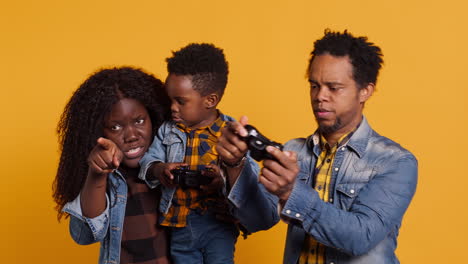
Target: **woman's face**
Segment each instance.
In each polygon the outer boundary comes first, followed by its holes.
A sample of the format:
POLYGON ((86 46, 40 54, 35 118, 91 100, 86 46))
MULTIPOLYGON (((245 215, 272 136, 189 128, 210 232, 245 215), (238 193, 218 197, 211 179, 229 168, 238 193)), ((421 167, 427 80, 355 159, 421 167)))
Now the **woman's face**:
POLYGON ((148 149, 152 141, 152 125, 150 117, 145 107, 138 101, 134 99, 124 98, 113 105, 109 114, 104 117, 104 137, 113 141, 120 149, 124 155, 122 163, 128 167, 133 168, 139 167, 138 163, 148 149))

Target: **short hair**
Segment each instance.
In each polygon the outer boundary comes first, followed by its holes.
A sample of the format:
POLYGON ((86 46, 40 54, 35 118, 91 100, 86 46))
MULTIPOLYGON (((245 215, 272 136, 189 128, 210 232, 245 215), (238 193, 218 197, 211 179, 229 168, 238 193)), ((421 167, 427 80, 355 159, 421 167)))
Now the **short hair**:
POLYGON ((226 60, 222 49, 216 47, 212 44, 204 43, 191 43, 177 51, 173 52, 173 56, 166 59, 167 63, 167 69, 169 74, 182 75, 192 75, 192 80, 193 88, 203 96, 207 95, 214 92, 218 94, 221 98, 224 92, 228 79, 228 63, 226 60))
POLYGON ((342 33, 333 31, 326 29, 323 37, 314 43, 314 49, 311 53, 311 57, 309 61, 309 71, 312 62, 315 57, 321 55, 328 54, 339 57, 348 56, 353 67, 353 76, 354 80, 358 85, 361 88, 370 83, 376 84, 379 71, 383 63, 383 55, 381 49, 373 43, 368 41, 367 37, 355 37, 346 30, 342 33))
POLYGON ((57 172, 53 185, 53 198, 57 204, 58 218, 63 216, 62 210, 65 204, 73 200, 79 193, 87 176, 88 166, 87 159, 91 151, 96 144, 98 138, 103 136, 105 116, 110 113, 113 105, 123 98, 138 100, 146 109, 151 120, 153 137, 162 123, 169 117, 169 101, 161 81, 152 75, 147 73, 142 70, 129 67, 100 69, 85 80, 73 94, 65 107, 57 127, 61 154, 57 172))

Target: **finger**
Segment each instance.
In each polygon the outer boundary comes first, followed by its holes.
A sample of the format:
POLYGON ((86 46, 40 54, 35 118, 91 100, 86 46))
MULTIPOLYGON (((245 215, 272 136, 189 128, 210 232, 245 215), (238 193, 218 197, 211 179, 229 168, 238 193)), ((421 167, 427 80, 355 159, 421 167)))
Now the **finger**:
POLYGON ((98 137, 97 143, 99 146, 106 150, 109 150, 115 146, 114 142, 108 139, 101 137, 99 139, 98 137))
POLYGON ((104 167, 99 166, 94 160, 90 160, 88 165, 90 170, 94 173, 99 174, 107 174, 113 172, 113 170, 112 169, 108 169, 104 167))
POLYGON ((245 116, 241 116, 239 120, 239 122, 242 126, 246 126, 244 125, 248 124, 248 117, 244 115, 245 116))
POLYGON ((243 157, 247 151, 248 149, 247 143, 241 138, 239 136, 232 134, 228 135, 226 135, 219 138, 217 146, 217 149, 222 148, 223 148, 234 156, 237 157, 243 157))
POLYGON ((112 163, 116 169, 117 168, 118 168, 123 159, 123 152, 119 149, 117 149, 114 154, 113 158, 112 163))
POLYGON ((242 151, 235 147, 227 147, 220 145, 216 145, 216 149, 221 159, 227 163, 232 164, 234 164, 240 161, 245 155, 247 151, 242 151))
POLYGON ((245 124, 241 124, 240 122, 232 121, 228 122, 227 125, 228 129, 233 133, 242 137, 246 137, 248 135, 247 131, 244 127, 247 121, 248 120, 246 116, 242 116, 241 118, 245 124))
POLYGON ((275 184, 268 179, 266 178, 262 175, 260 175, 259 178, 259 182, 264 186, 267 191, 274 194, 277 190, 277 188, 275 184))
POLYGON ((296 152, 286 151, 282 151, 272 146, 267 146, 266 151, 272 155, 281 165, 287 168, 291 168, 295 166, 296 166, 297 160, 297 154, 294 153, 296 152), (285 153, 285 152, 287 152, 289 153, 285 153))
POLYGON ((108 155, 107 156, 105 152, 99 152, 92 156, 90 160, 92 160, 99 168, 103 169, 107 169, 112 167, 111 165, 112 157, 108 155))

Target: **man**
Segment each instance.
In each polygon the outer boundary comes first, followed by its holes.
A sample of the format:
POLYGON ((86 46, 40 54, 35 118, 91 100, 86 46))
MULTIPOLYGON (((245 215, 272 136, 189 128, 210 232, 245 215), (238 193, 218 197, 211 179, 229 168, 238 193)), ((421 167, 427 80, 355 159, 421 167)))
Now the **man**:
MULTIPOLYGON (((307 138, 294 139, 286 143, 284 152, 270 146, 266 149, 275 159, 264 161, 259 180, 268 192, 278 197, 280 218, 289 223, 283 263, 315 264, 322 263, 338 264, 349 263, 399 263, 395 253, 397 237, 402 218, 414 194, 417 181, 417 161, 413 155, 396 143, 376 133, 362 114, 365 103, 374 91, 379 70, 383 62, 380 48, 368 41, 366 37, 355 37, 346 31, 342 33, 326 30, 323 38, 315 42, 309 63, 308 75, 312 108, 318 125, 317 131, 307 138)), ((243 127, 248 120, 244 117, 237 123, 233 123, 224 130, 217 147, 230 183, 238 196, 253 191, 247 186, 241 186, 236 183, 246 178, 252 178, 250 164, 241 162, 248 149, 242 138, 247 133, 243 127)))

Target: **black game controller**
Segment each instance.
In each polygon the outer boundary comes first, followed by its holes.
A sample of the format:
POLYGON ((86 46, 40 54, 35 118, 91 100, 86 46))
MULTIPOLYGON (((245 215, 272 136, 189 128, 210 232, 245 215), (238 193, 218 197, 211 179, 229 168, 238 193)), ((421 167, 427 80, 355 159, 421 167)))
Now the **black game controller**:
MULTIPOLYGON (((184 189, 189 188, 200 188, 201 185, 206 185, 212 182, 213 178, 214 177, 210 177, 203 175, 202 171, 198 170, 191 170, 185 167, 181 167, 176 169, 171 170, 171 174, 172 173, 174 177, 173 181, 174 183, 179 185, 180 187, 184 189)), ((206 171, 211 172, 214 170, 208 169, 203 170, 206 171)))
POLYGON ((247 143, 250 154, 255 160, 260 161, 266 159, 276 159, 266 151, 266 146, 272 146, 279 149, 279 150, 283 150, 283 145, 279 143, 270 140, 261 134, 256 128, 251 125, 245 125, 244 128, 248 131, 248 135, 244 138, 247 143))

